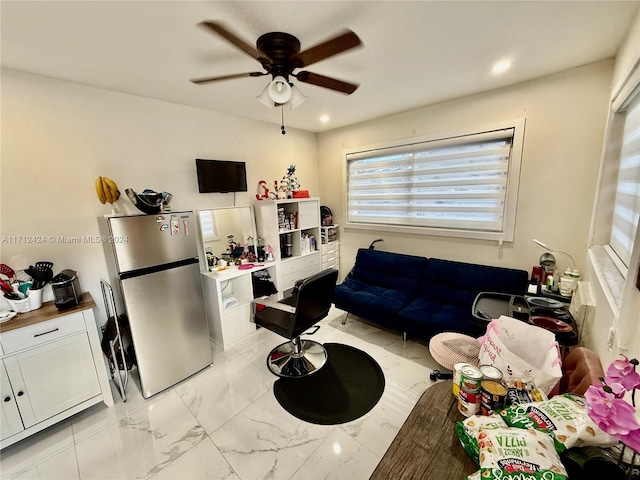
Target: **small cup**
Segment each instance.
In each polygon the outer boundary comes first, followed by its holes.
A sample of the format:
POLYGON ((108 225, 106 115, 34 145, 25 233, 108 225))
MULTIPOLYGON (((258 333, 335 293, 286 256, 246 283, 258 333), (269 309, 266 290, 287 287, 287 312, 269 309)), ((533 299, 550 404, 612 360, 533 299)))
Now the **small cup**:
POLYGON ((39 289, 33 289, 35 290, 28 289, 27 291, 28 299, 30 299, 30 309, 35 310, 41 308, 42 304, 42 299, 43 289, 41 288, 39 289))

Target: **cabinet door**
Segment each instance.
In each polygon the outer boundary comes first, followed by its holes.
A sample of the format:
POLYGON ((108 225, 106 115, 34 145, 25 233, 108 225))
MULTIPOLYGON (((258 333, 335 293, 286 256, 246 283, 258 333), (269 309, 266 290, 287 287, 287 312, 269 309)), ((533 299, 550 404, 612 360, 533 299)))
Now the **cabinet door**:
POLYGON ((19 432, 24 429, 15 399, 3 362, 0 360, 0 393, 2 397, 2 401, 0 409, 0 432, 1 436, 0 441, 19 432))
POLYGON ((304 229, 318 227, 320 224, 320 220, 319 205, 317 200, 310 201, 302 201, 298 203, 299 229, 304 229))
POLYGON ((86 331, 72 336, 51 342, 3 359, 15 396, 25 429, 101 393, 86 331))

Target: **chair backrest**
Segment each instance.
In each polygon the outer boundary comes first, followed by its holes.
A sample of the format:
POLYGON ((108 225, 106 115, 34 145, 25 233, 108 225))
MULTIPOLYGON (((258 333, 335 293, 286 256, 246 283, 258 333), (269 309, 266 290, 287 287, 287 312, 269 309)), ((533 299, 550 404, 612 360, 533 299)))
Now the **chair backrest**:
POLYGON ((336 283, 338 276, 338 271, 334 269, 327 269, 323 271, 308 277, 299 282, 296 286, 296 298, 295 305, 296 311, 294 319, 293 332, 294 337, 299 335, 308 329, 316 323, 326 317, 331 307, 336 283))

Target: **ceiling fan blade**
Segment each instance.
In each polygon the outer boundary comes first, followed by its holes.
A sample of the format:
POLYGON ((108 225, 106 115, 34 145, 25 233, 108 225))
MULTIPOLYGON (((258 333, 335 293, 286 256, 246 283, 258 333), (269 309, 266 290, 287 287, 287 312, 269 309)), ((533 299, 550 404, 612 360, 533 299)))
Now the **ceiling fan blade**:
POLYGON ((249 72, 247 73, 243 73, 226 75, 211 77, 207 77, 194 79, 190 79, 191 82, 195 84, 202 84, 220 81, 239 78, 250 77, 256 77, 266 75, 268 74, 265 72, 249 72))
POLYGON ((337 79, 306 71, 303 71, 296 74, 295 76, 299 81, 341 92, 347 94, 353 93, 360 85, 342 81, 337 79))
POLYGON ((254 47, 243 40, 227 29, 221 22, 213 21, 203 21, 198 24, 199 25, 220 36, 245 53, 264 64, 265 62, 269 63, 269 59, 262 53, 254 47))
POLYGON ((348 30, 343 33, 335 37, 301 52, 294 57, 293 62, 295 68, 299 68, 306 67, 312 64, 343 52, 361 45, 361 40, 352 30, 348 30))

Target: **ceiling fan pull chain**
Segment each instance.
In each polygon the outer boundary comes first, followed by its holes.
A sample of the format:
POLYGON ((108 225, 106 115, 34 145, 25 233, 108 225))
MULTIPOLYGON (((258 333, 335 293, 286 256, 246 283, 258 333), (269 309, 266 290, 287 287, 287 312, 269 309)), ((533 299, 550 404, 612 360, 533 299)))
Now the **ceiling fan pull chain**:
POLYGON ((285 104, 281 105, 281 131, 282 135, 285 135, 286 133, 284 123, 284 105, 285 104))

